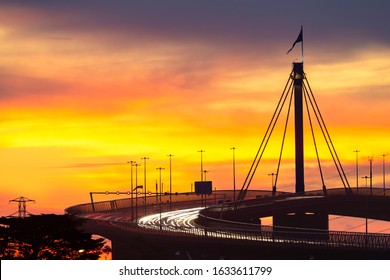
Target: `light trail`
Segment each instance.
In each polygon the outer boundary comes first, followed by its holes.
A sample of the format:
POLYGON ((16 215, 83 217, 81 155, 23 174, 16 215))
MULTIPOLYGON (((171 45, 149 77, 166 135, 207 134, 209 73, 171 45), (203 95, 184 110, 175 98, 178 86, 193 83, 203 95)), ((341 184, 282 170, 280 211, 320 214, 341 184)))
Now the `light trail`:
MULTIPOLYGON (((143 217, 139 219, 138 224, 141 227, 158 230, 163 230, 187 233, 193 234, 201 236, 206 236, 223 238, 230 239, 241 239, 254 240, 257 238, 253 236, 248 236, 248 234, 238 232, 233 229, 229 233, 229 229, 215 230, 206 230, 201 226, 195 223, 195 221, 197 218, 200 210, 204 209, 204 207, 197 207, 195 208, 185 209, 167 212, 159 213, 143 217), (161 214, 161 220, 159 219, 161 214)), ((278 242, 278 240, 262 237, 263 241, 269 241, 278 242)))
POLYGON ((192 208, 173 211, 160 213, 155 214, 142 217, 139 219, 138 224, 141 227, 155 229, 160 229, 160 227, 167 229, 173 229, 178 231, 187 232, 189 231, 189 229, 199 228, 194 221, 198 216, 199 211, 204 208, 200 207, 195 207, 197 208, 192 208))
MULTIPOLYGON (((195 223, 200 210, 205 209, 202 207, 193 208, 159 213, 142 217, 138 220, 138 226, 150 229, 186 233, 199 236, 204 236, 228 239, 246 240, 267 242, 280 243, 302 243, 302 240, 295 240, 288 238, 284 238, 280 236, 274 236, 273 231, 259 230, 247 230, 240 228, 234 228, 234 224, 231 228, 225 228, 217 229, 219 228, 207 229, 195 223), (264 234, 259 235, 260 231, 264 234)), ((346 242, 339 242, 322 240, 305 240, 304 243, 313 245, 319 243, 334 244, 331 246, 339 246, 348 247, 353 245, 346 242)))

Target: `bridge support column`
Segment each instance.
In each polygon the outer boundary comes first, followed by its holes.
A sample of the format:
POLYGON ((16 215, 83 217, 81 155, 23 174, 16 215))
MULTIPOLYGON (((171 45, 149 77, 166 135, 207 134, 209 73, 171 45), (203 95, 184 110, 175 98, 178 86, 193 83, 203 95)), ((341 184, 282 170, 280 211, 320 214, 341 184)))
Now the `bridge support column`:
POLYGON ((286 234, 289 236, 297 235, 297 237, 302 236, 303 238, 322 239, 327 239, 330 237, 328 236, 329 226, 328 213, 323 212, 309 213, 298 211, 300 212, 284 213, 278 213, 273 216, 273 230, 275 236, 286 234))

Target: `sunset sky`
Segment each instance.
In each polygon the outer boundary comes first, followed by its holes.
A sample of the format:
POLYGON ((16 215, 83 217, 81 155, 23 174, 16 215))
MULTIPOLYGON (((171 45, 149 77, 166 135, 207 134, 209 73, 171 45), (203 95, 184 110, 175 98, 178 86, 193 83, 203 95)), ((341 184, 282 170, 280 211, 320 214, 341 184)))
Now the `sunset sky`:
MULTIPOLYGON (((52 1, 48 0, 22 1, 0 1, 0 214, 7 215, 17 211, 17 205, 7 202, 22 195, 37 201, 26 210, 38 214, 44 212, 63 213, 63 208, 88 201, 90 191, 128 191, 130 183, 130 161, 138 161, 138 184, 143 184, 143 157, 147 157, 147 190, 153 191, 159 175, 157 167, 164 167, 162 175, 165 189, 169 187, 169 154, 172 154, 172 179, 174 191, 189 191, 192 183, 200 178, 200 150, 204 150, 203 163, 208 178, 216 189, 231 189, 233 184, 232 173, 232 146, 236 147, 237 186, 241 187, 291 71, 291 62, 300 60, 300 43, 287 55, 287 51, 295 40, 302 24, 304 28, 305 71, 351 185, 356 187, 354 150, 359 149, 360 176, 368 175, 368 157, 374 157, 374 186, 382 187, 382 154, 390 155, 390 31, 390 1, 334 1, 174 0, 52 1)), ((253 188, 271 189, 271 179, 267 174, 275 172, 284 116, 253 182, 253 188)), ((284 152, 279 190, 294 191, 293 164, 293 142, 289 141, 284 152)), ((308 128, 306 157, 307 161, 306 182, 307 189, 322 188, 315 164, 315 157, 308 128)), ((329 187, 340 187, 323 142, 319 141, 329 187)), ((293 136, 292 127, 287 135, 290 140, 293 136)))

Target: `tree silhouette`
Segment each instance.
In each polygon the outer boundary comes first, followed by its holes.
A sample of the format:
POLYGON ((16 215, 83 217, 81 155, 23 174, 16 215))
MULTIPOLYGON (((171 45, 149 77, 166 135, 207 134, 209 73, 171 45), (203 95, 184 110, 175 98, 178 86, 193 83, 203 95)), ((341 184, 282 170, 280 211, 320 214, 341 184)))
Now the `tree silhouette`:
POLYGON ((101 252, 105 254, 105 259, 107 259, 107 255, 111 254, 112 252, 112 248, 110 246, 106 245, 102 248, 101 252))
POLYGON ((92 235, 81 230, 82 221, 71 216, 65 215, 43 214, 45 215, 32 215, 24 219, 4 217, 0 217, 0 258, 5 259, 98 259, 104 244, 104 238, 92 239, 92 235))

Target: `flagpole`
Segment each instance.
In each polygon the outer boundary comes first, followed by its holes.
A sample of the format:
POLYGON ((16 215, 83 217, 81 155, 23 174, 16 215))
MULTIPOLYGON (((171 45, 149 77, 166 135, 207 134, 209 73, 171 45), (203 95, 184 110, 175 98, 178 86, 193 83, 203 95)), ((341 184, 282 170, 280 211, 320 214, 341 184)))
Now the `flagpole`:
POLYGON ((301 43, 302 57, 302 64, 304 61, 304 53, 303 38, 303 25, 301 25, 301 29, 302 39, 301 43))

